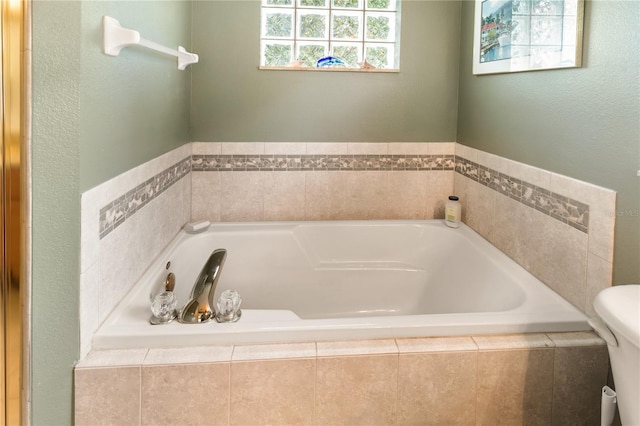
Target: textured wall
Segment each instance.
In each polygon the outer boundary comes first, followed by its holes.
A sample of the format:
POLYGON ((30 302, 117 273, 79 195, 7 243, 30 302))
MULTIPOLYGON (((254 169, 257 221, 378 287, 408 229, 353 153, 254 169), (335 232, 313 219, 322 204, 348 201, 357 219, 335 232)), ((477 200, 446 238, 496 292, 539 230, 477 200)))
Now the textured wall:
POLYGON ((640 180, 636 174, 640 166, 640 57, 637 53, 640 43, 637 26, 640 21, 640 3, 625 1, 587 1, 584 27, 583 68, 473 77, 471 60, 473 3, 465 0, 462 10, 458 143, 618 191, 616 210, 609 213, 617 218, 614 264, 614 284, 640 282, 640 180))
POLYGON ((396 141, 415 142, 453 141, 456 134, 460 2, 454 1, 407 1, 402 4, 401 73, 303 72, 258 70, 259 56, 260 1, 247 1, 194 1, 193 47, 201 56, 201 63, 193 68, 193 87, 191 117, 193 141, 244 142, 392 142, 396 141))
POLYGON ((72 402, 72 370, 78 355, 78 310, 80 230, 79 151, 79 132, 80 122, 78 81, 81 67, 79 54, 80 11, 79 2, 61 2, 35 1, 33 5, 33 105, 32 128, 32 196, 33 222, 32 259, 32 327, 31 332, 32 424, 71 424, 72 402), (65 31, 59 31, 59 25, 65 25, 65 31))
POLYGON ((191 4, 185 1, 95 2, 82 2, 82 72, 80 76, 80 136, 82 141, 80 145, 80 188, 84 191, 117 175, 190 141, 188 125, 189 119, 189 102, 192 65, 182 72, 177 69, 177 59, 144 48, 132 47, 123 49, 116 58, 102 54, 102 16, 107 15, 117 19, 123 27, 138 30, 143 38, 177 49, 179 44, 190 50, 191 30, 191 4))
POLYGON ((33 1, 33 134, 32 145, 33 195, 32 378, 32 424, 72 424, 72 368, 79 355, 79 329, 78 321, 80 254, 80 193, 85 190, 188 141, 188 122, 189 74, 177 70, 176 61, 137 49, 126 49, 116 59, 101 54, 101 17, 106 14, 119 19, 123 25, 138 28, 146 38, 170 45, 189 42, 191 7, 190 2, 174 1, 142 2, 111 1, 97 2, 65 2, 33 1))

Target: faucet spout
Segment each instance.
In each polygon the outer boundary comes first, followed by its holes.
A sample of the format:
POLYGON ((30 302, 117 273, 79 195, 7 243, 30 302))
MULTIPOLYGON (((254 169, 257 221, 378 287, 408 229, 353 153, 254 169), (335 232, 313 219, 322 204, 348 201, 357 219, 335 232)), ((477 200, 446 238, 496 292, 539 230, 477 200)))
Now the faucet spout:
POLYGON ((224 249, 216 249, 212 253, 200 273, 194 285, 191 295, 191 299, 185 304, 178 317, 178 322, 191 324, 208 322, 214 318, 215 314, 212 307, 214 304, 214 294, 226 257, 227 251, 224 249))

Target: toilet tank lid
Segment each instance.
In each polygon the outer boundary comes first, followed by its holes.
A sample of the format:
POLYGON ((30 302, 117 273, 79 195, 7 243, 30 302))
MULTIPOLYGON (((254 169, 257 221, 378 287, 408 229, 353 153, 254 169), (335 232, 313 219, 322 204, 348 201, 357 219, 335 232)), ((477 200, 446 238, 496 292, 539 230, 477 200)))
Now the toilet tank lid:
POLYGON ((640 347, 640 285, 633 284, 631 285, 619 285, 608 288, 600 292, 597 296, 594 302, 594 308, 598 314, 614 334, 620 333, 630 341, 637 347, 640 347))

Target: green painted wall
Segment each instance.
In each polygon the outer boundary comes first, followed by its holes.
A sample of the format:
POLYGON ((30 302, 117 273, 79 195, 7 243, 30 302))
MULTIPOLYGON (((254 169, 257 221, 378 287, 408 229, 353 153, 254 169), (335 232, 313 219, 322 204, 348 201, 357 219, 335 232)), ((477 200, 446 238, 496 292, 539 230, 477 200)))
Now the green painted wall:
POLYGON ((640 1, 607 1, 598 0, 586 2, 583 68, 485 76, 472 76, 472 48, 473 2, 463 2, 460 68, 458 142, 485 151, 615 190, 618 194, 616 214, 617 218, 614 260, 614 283, 640 283, 640 179, 636 174, 640 167, 640 38, 640 1))
POLYGON ((79 356, 79 330, 78 319, 80 256, 80 194, 90 188, 188 141, 190 71, 180 72, 172 59, 141 50, 126 49, 116 59, 101 54, 101 17, 106 14, 117 18, 124 26, 139 29, 145 38, 169 45, 188 44, 190 39, 191 3, 179 1, 153 1, 54 2, 33 1, 32 20, 33 41, 32 48, 33 75, 32 202, 33 210, 32 359, 32 425, 72 425, 73 413, 72 388, 72 369, 79 356))
POLYGON ((202 57, 201 63, 193 69, 193 86, 191 116, 193 141, 291 141, 306 142, 347 141, 454 141, 456 136, 460 3, 456 1, 407 1, 402 4, 401 73, 391 74, 270 71, 259 70, 260 1, 194 1, 193 47, 202 57))
POLYGON ((189 50, 191 37, 191 2, 178 0, 168 1, 82 1, 82 70, 80 84, 80 137, 83 141, 80 145, 80 179, 82 192, 113 177, 190 141, 188 124, 192 65, 184 71, 177 70, 177 59, 140 47, 124 48, 116 58, 102 54, 102 16, 107 15, 117 19, 123 27, 138 30, 143 38, 177 49, 179 44, 189 50))
POLYGON ((81 23, 79 2, 33 1, 33 39, 32 192, 32 326, 31 333, 32 425, 57 425, 72 424, 72 369, 77 359, 79 350, 78 325, 80 229, 79 145, 80 112, 79 108, 80 50, 79 36, 81 23))

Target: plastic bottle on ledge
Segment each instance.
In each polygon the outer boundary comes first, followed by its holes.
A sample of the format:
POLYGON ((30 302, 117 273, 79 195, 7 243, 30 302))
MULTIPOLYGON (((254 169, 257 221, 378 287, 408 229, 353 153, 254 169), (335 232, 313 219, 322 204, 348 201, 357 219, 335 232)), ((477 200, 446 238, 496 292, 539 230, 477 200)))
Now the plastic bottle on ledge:
POLYGON ((454 228, 458 228, 461 220, 461 205, 457 196, 449 196, 447 201, 445 205, 445 224, 450 227, 454 228))

